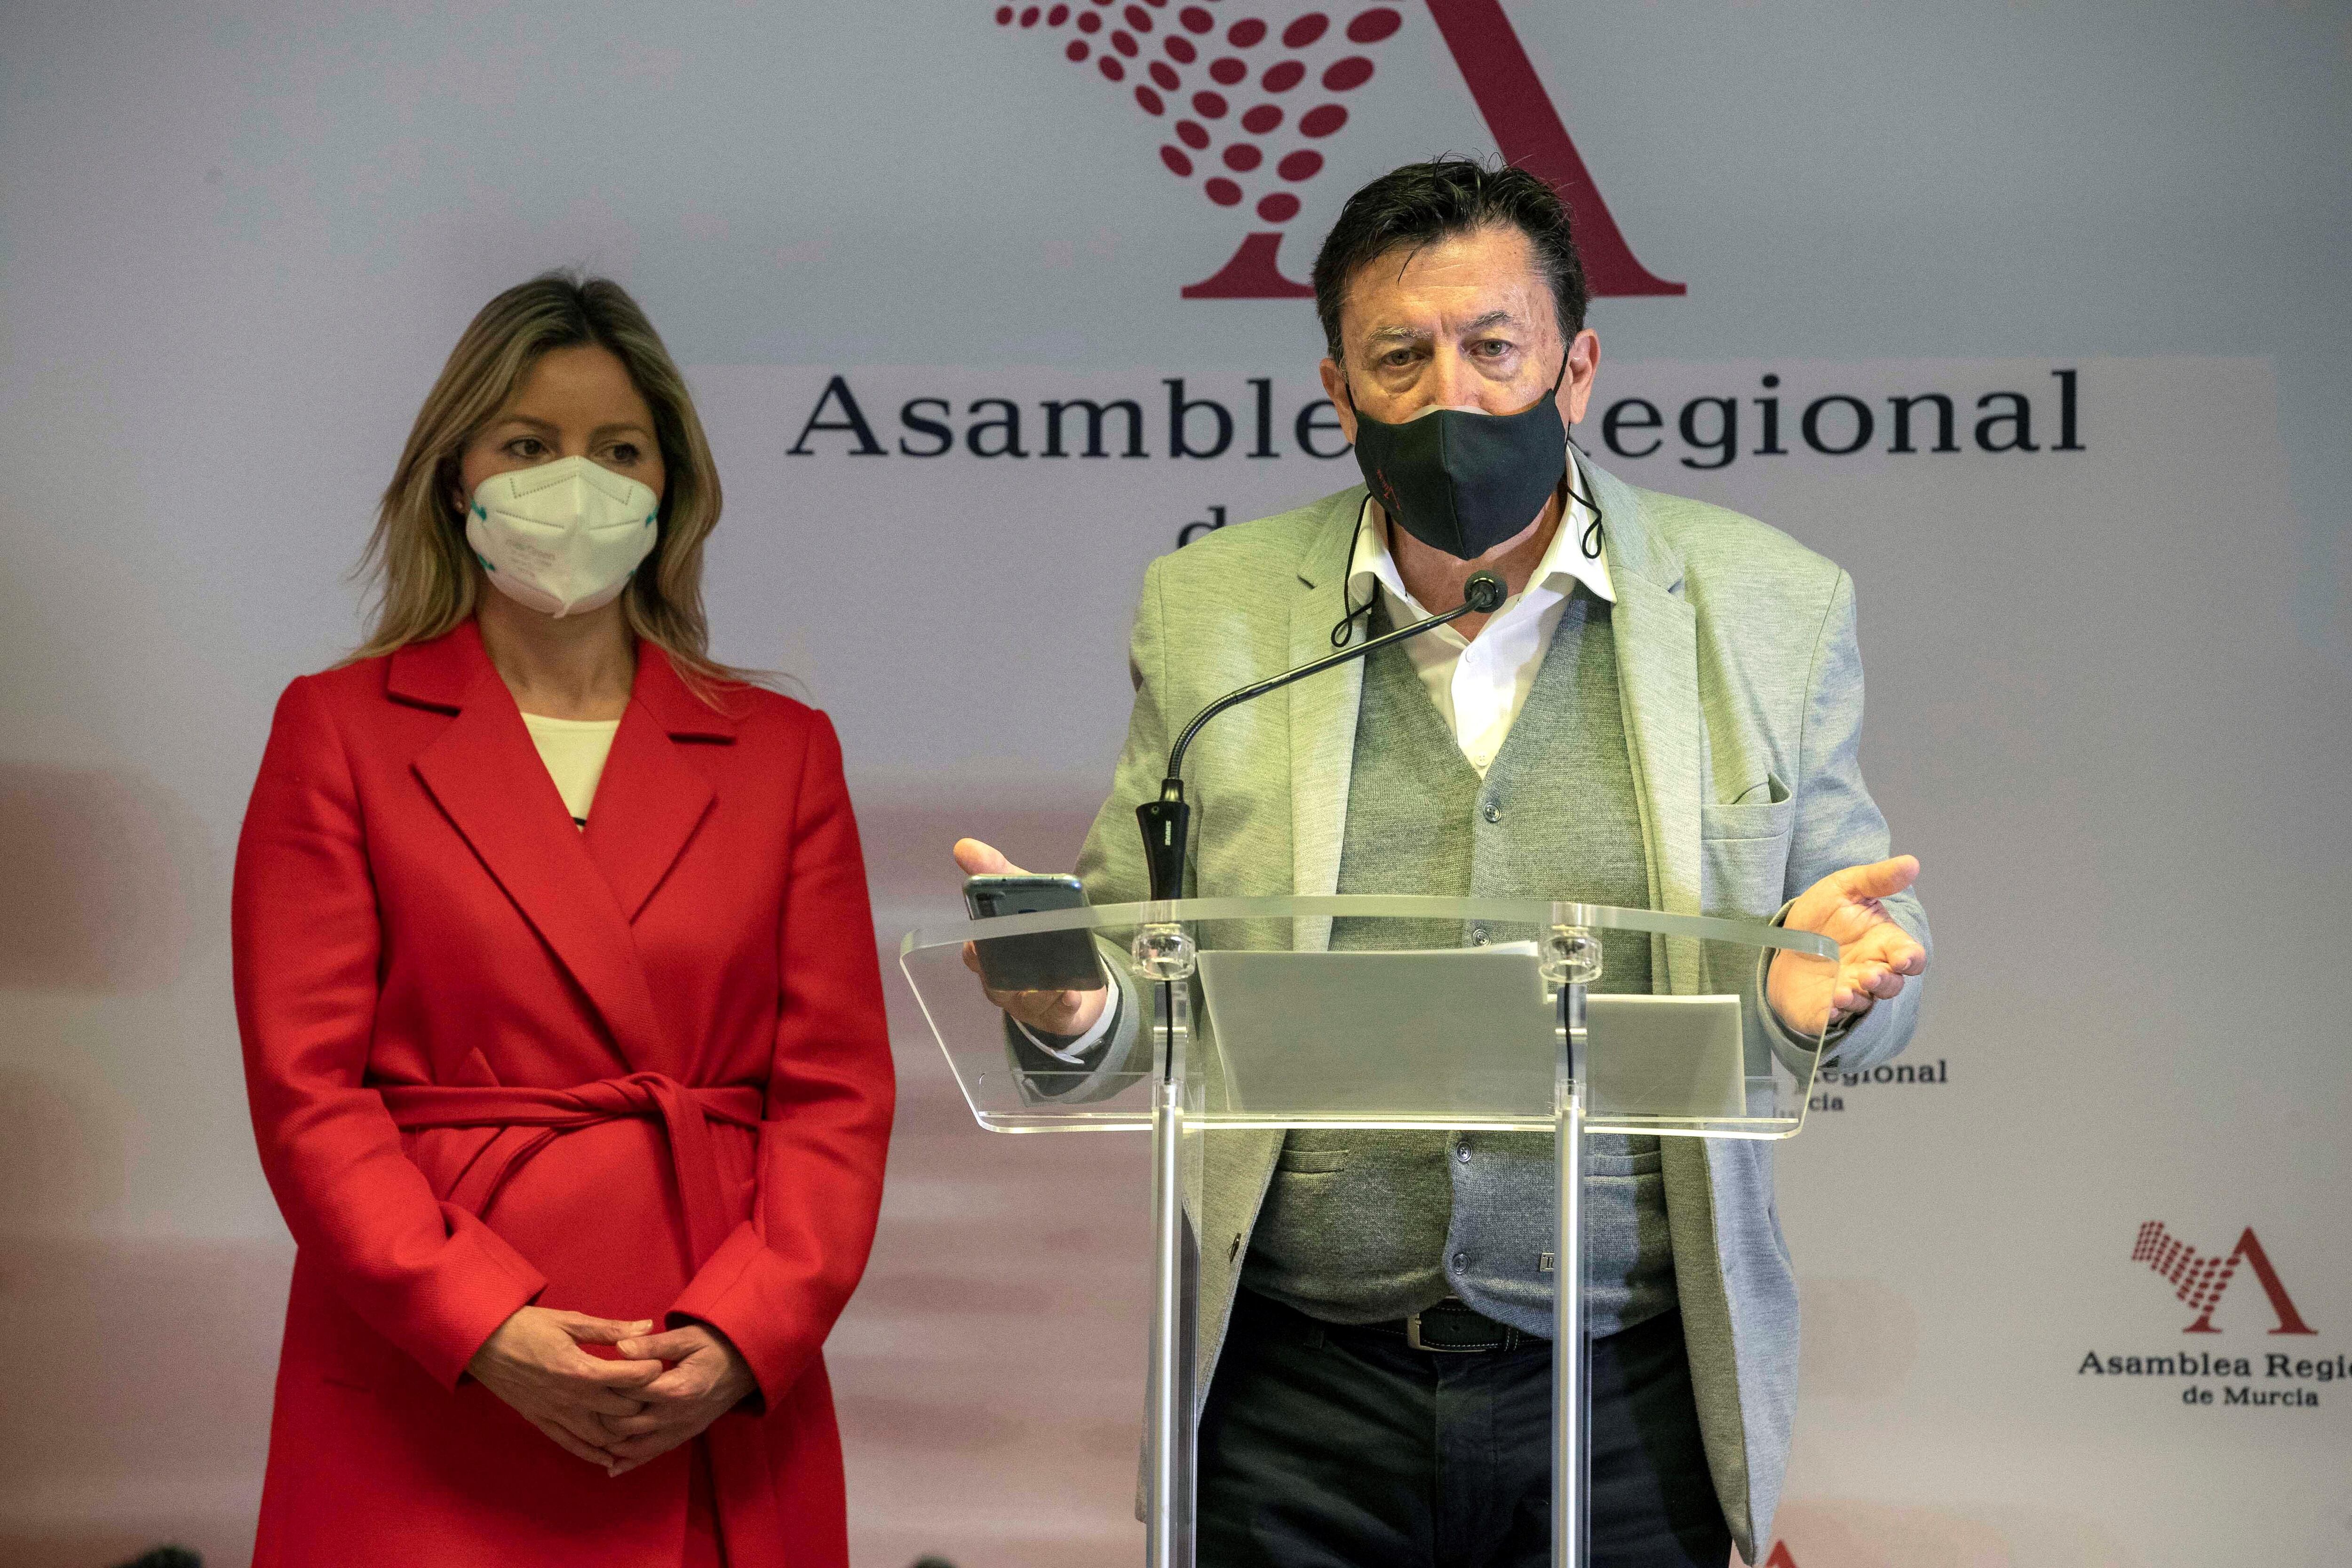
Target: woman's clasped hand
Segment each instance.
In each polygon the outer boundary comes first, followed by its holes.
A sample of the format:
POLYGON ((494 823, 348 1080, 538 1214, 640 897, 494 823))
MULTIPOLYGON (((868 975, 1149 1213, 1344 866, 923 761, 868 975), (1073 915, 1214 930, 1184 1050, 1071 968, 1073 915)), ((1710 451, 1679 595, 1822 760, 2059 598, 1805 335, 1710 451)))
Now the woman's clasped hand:
POLYGON ((625 1322, 570 1311, 525 1306, 496 1330, 467 1365, 470 1374, 568 1452, 617 1477, 700 1435, 719 1416, 756 1391, 756 1383, 740 1352, 718 1331, 698 1323, 656 1334, 650 1320, 625 1322), (591 1344, 614 1346, 619 1359, 598 1357, 581 1348, 591 1344))

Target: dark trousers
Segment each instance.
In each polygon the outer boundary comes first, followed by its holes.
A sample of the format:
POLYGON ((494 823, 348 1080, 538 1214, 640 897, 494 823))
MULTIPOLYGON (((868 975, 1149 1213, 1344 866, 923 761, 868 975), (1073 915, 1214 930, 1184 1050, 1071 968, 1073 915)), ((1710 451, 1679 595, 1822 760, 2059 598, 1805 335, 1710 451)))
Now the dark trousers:
MULTIPOLYGON (((1203 1568, 1534 1568, 1549 1564, 1551 1345, 1538 1340, 1510 1350, 1460 1354, 1412 1350, 1400 1335, 1323 1324, 1244 1289, 1212 1384, 1199 1433, 1198 1558, 1203 1568)), ((1725 1568, 1732 1544, 1706 1468, 1678 1313, 1670 1312, 1591 1343, 1591 1521, 1594 1568, 1725 1568)))

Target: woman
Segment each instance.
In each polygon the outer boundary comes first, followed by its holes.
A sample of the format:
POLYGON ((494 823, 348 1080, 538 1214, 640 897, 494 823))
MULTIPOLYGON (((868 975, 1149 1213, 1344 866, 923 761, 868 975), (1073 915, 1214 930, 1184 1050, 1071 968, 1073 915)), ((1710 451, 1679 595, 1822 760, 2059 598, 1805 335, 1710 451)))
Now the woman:
POLYGON ((548 275, 494 299, 467 328, 416 419, 368 552, 381 587, 367 645, 343 667, 294 681, 280 701, 238 849, 234 919, 236 998, 260 1158, 298 1244, 256 1558, 268 1563, 816 1565, 847 1560, 840 1454, 820 1346, 865 1267, 879 1198, 894 1086, 858 840, 827 720, 710 660, 699 587, 703 544, 719 513, 719 480, 684 383, 646 319, 616 284, 548 275))

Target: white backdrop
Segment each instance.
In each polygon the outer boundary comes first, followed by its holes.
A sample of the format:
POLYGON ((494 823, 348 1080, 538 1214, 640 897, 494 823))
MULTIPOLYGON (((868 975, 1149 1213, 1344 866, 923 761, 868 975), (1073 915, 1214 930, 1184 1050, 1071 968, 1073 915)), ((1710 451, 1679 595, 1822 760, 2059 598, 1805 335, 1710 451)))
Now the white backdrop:
MULTIPOLYGON (((1124 729, 1123 637, 1140 567, 1192 522, 1251 518, 1343 485, 1353 463, 1301 449, 1319 337, 1303 300, 1183 298, 1259 232, 1294 279, 1348 189, 1406 158, 1496 145, 1426 4, 1398 4, 1394 36, 1349 44, 1350 0, 1315 44, 1280 41, 1312 2, 1202 0, 1214 32, 1189 32, 1177 5, 1104 6, 1095 33, 977 1, 560 5, 15 5, 0 14, 0 1309, 39 1349, 0 1396, 0 1560, 98 1564, 171 1536, 233 1562, 247 1548, 289 1247, 249 1150, 227 986, 225 891, 236 828, 277 689, 356 638, 352 565, 408 420, 461 325, 491 292, 550 265, 582 264, 625 280, 689 367, 728 485, 710 588, 722 657, 785 669, 841 726, 868 834, 882 941, 954 901, 946 844, 978 829, 1040 865, 1069 857, 1124 729), (1132 91, 1171 33, 1203 40, 1181 98, 1223 54, 1311 65, 1266 153, 1326 157, 1304 181, 1252 171, 1246 201, 1290 189, 1303 210, 1282 222, 1216 205, 1132 91), (1045 402, 1135 399, 1146 456, 1045 457, 1045 402), (1169 380, 1234 414, 1223 456, 1171 457, 1169 380), (837 376, 874 434, 807 426, 837 376), (1306 139, 1298 110, 1327 100, 1351 110, 1338 133, 1306 139), (1097 68, 1121 29, 1139 45, 1116 87, 1097 68), (1327 90, 1318 73, 1360 54, 1371 81, 1327 90), (1262 44, 1209 46, 1255 14, 1274 24, 1262 44)), ((1871 704, 1864 763, 1902 847, 1922 855, 1940 952, 1914 1061, 1935 1080, 1840 1085, 1783 1160, 1781 1206, 1808 1298, 1804 1405, 1777 1562, 1803 1568, 2336 1563, 2352 1552, 2352 1264, 2346 1247, 2346 923, 2352 915, 2352 9, 2340 3, 1648 3, 1594 14, 1514 0, 1507 15, 1633 255, 1686 293, 1596 301, 1605 363, 1586 445, 1626 480, 1738 505, 1841 561, 1859 580, 1871 704), (2204 1332, 2134 1244, 2146 1222, 2208 1255, 2254 1233, 2269 1279, 2241 1267, 2204 1332), (1934 452, 1932 405, 1897 453, 1890 397, 1950 397, 1958 451, 1934 452), (1975 427, 2007 391, 2032 400, 2032 452, 1975 427), (2183 1353, 2226 1359, 2213 1374, 2148 1370, 2183 1353)), ((900 1024, 906 1101, 877 1268, 835 1342, 860 1563, 1125 1562, 1140 1363, 1139 1149, 1112 1139, 1049 1152, 969 1130, 933 1054, 900 1024), (1055 1383, 1006 1347, 1045 1333, 1069 1358, 1055 1383)))

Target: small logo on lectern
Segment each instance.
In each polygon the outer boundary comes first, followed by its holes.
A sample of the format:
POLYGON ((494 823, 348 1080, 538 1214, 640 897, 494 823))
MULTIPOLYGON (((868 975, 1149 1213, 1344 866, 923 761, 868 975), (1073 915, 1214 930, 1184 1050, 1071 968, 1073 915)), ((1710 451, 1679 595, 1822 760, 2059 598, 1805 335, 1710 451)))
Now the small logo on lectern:
MULTIPOLYGON (((1344 130, 1363 102, 1349 97, 1379 73, 1373 53, 1405 25, 1398 6, 1372 4, 1346 17, 1311 7, 1276 21, 1228 5, 1077 0, 1074 3, 996 5, 996 25, 1058 38, 1065 59, 1127 96, 1160 135, 1159 162, 1222 210, 1246 208, 1265 227, 1249 232, 1217 273, 1181 290, 1186 299, 1308 298, 1311 288, 1283 275, 1277 262, 1284 228, 1303 207, 1295 190, 1324 171, 1328 141, 1344 130)), ((1633 256, 1497 0, 1424 0, 1505 159, 1550 182, 1571 207, 1591 289, 1595 296, 1680 295, 1685 289, 1650 274, 1633 256)))
POLYGON ((2175 1288, 2175 1295, 2196 1314, 2183 1333, 2219 1333, 2211 1317, 2242 1263, 2251 1268, 2265 1293, 2277 1322, 2271 1334, 2310 1335, 2317 1332, 2305 1322, 2252 1229, 2247 1226, 2229 1254, 2205 1254, 2170 1236, 2162 1222, 2151 1221, 2140 1226, 2131 1254, 2132 1261, 2144 1262, 2175 1288))

